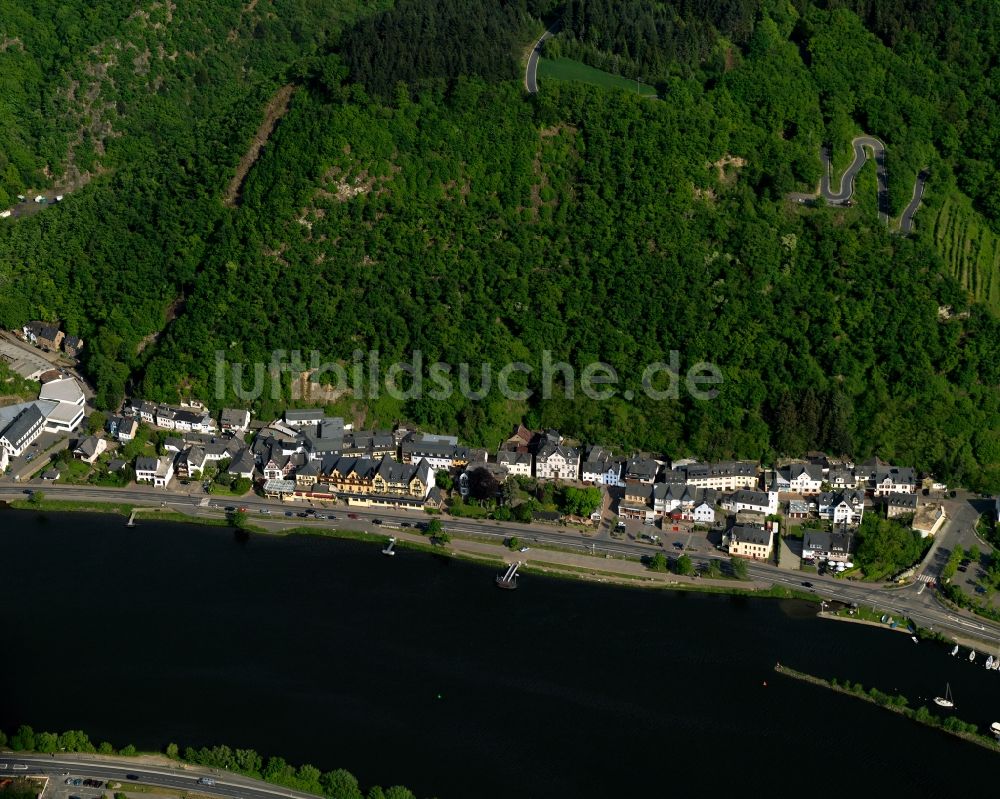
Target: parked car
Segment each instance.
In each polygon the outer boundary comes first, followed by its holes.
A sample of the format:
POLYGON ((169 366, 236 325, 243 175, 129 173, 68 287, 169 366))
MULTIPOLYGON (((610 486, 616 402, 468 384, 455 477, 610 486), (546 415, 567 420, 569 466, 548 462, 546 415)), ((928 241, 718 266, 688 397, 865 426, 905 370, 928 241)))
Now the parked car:
POLYGON ((355 519, 355 520, 359 518, 358 514, 354 513, 348 513, 347 516, 350 519, 355 519))
POLYGON ((802 587, 808 588, 812 588, 813 587, 813 583, 808 581, 804 581, 801 583, 802 587))
POLYGON ((519 552, 523 553, 529 551, 529 547, 528 546, 524 546, 519 549, 519 552))
POLYGON ((261 513, 259 514, 269 514, 271 513, 270 509, 266 508, 261 508, 259 512, 261 513))
POLYGON ((380 525, 382 524, 382 520, 378 518, 372 520, 372 523, 376 525, 380 525))

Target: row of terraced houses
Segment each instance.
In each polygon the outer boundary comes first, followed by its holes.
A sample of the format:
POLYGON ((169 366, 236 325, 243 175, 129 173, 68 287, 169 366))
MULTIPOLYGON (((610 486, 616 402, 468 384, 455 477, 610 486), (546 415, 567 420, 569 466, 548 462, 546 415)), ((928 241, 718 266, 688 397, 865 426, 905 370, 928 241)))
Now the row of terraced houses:
POLYGON ((404 427, 388 430, 356 431, 341 418, 329 417, 320 409, 287 410, 283 418, 260 429, 250 445, 233 436, 249 428, 249 412, 236 409, 224 410, 218 422, 197 402, 175 407, 138 401, 126 404, 122 417, 111 421, 129 437, 138 421, 178 433, 159 458, 144 458, 136 467, 137 478, 165 486, 172 477, 196 478, 209 463, 226 460, 229 475, 253 478, 266 496, 288 500, 339 499, 350 504, 369 507, 418 508, 440 506, 443 500, 434 476, 442 469, 456 475, 479 468, 489 469, 500 482, 508 476, 578 482, 615 489, 619 518, 649 523, 718 525, 724 520, 745 521, 748 556, 760 555, 758 538, 768 516, 783 512, 792 518, 822 518, 842 527, 861 523, 867 496, 885 506, 888 515, 916 511, 917 480, 914 470, 873 459, 857 465, 816 453, 807 459, 764 471, 757 462, 733 460, 716 462, 674 461, 639 455, 619 457, 599 445, 584 450, 567 442, 556 430, 532 431, 520 424, 494 453, 462 445, 455 436, 429 434, 404 427))

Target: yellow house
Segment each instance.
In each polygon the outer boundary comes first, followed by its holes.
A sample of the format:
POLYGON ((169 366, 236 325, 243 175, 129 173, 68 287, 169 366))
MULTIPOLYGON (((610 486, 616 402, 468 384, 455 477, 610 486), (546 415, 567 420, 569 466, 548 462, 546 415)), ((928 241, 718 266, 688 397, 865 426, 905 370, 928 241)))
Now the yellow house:
POLYGON ((772 556, 774 536, 774 522, 768 522, 765 527, 753 525, 735 525, 728 533, 728 547, 730 555, 758 560, 768 560, 772 556))

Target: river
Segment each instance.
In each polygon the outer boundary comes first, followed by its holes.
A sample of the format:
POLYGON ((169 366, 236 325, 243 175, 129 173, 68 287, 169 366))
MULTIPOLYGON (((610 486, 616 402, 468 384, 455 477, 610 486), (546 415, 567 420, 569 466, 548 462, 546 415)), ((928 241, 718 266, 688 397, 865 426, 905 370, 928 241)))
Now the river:
POLYGON ((316 538, 253 536, 243 543, 224 529, 146 521, 129 530, 119 516, 2 511, 0 517, 4 641, 0 726, 8 732, 22 722, 44 730, 84 729, 93 739, 148 748, 225 743, 329 768, 346 767, 365 784, 399 784, 439 798, 660 796, 668 791, 758 789, 781 795, 834 786, 951 794, 1000 763, 999 756, 865 703, 774 674, 775 661, 827 677, 846 678, 927 701, 950 681, 960 716, 983 727, 1000 718, 1000 674, 951 658, 942 647, 878 629, 817 619, 809 603, 642 590, 525 576, 517 592, 496 591, 491 569, 402 549, 392 560, 367 543, 316 538))

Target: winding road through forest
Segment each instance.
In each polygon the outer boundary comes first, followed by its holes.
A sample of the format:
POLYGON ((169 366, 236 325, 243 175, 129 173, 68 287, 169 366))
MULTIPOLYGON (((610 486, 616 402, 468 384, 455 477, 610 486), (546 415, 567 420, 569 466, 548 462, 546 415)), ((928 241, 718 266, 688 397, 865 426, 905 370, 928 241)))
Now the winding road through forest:
MULTIPOLYGON (((829 148, 821 147, 821 153, 824 169, 818 193, 790 193, 789 199, 802 203, 811 202, 821 196, 830 205, 851 206, 856 176, 869 158, 873 156, 876 166, 878 215, 882 222, 889 224, 889 200, 887 171, 885 161, 885 145, 875 137, 864 135, 852 139, 854 158, 843 174, 835 191, 832 186, 832 169, 829 148)), ((900 218, 900 232, 905 235, 911 233, 913 217, 920 203, 928 174, 925 169, 917 176, 912 199, 900 218)))
POLYGON ((547 29, 535 43, 528 57, 526 66, 525 79, 525 87, 528 93, 534 94, 538 93, 537 76, 537 68, 544 42, 558 31, 559 27, 558 22, 547 29))

